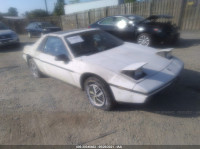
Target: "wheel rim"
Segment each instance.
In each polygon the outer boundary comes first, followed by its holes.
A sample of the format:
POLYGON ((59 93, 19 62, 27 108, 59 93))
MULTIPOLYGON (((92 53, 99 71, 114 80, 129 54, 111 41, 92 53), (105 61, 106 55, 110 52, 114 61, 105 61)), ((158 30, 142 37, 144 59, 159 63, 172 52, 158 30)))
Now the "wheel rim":
POLYGON ((29 31, 28 33, 28 37, 31 37, 31 35, 29 31))
POLYGON ((139 36, 138 40, 138 44, 142 45, 147 46, 150 44, 150 40, 148 36, 144 35, 140 35, 142 36, 139 36))
POLYGON ((34 77, 37 77, 38 75, 37 71, 37 67, 35 63, 32 61, 30 61, 30 68, 32 73, 34 77))
POLYGON ((89 98, 89 99, 92 103, 94 105, 99 107, 103 106, 105 102, 105 98, 104 94, 102 90, 98 85, 94 84, 90 84, 89 86, 88 84, 87 90, 87 94, 89 98))

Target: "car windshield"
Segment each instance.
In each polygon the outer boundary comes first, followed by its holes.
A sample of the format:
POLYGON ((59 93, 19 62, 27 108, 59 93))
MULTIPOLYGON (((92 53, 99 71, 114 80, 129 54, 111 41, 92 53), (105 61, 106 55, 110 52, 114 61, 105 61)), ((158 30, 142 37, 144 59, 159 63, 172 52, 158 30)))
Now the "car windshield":
POLYGON ((93 31, 90 31, 76 34, 70 35, 65 37, 65 40, 71 49, 71 50, 75 57, 79 57, 80 56, 93 54, 111 49, 119 46, 123 44, 123 41, 103 31, 97 30, 93 31))
POLYGON ((4 30, 8 29, 8 27, 2 23, 0 21, 0 30, 4 30))
POLYGON ((43 22, 38 25, 41 26, 43 28, 50 27, 54 27, 51 23, 45 22, 43 22))

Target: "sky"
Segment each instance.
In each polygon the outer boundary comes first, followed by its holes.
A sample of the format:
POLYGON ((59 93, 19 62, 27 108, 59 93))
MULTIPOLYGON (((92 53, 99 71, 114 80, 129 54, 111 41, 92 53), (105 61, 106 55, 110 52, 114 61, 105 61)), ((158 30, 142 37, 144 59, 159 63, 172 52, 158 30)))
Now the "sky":
MULTIPOLYGON (((0 0, 0 12, 4 13, 8 11, 8 8, 13 7, 17 8, 19 15, 20 16, 27 11, 30 11, 36 9, 45 9, 46 11, 45 4, 45 0, 4 0, 0 0)), ((57 0, 46 0, 47 1, 48 11, 51 12, 52 12, 55 4, 57 0)), ((70 0, 65 0, 65 3, 68 3, 69 1, 70 0)), ((80 0, 83 1, 90 1, 88 0, 80 0)))

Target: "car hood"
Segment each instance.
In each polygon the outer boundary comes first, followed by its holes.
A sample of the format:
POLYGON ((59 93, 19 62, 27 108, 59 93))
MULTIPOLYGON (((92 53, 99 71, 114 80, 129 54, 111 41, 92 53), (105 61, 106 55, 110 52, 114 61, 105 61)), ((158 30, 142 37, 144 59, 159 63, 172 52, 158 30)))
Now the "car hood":
POLYGON ((0 30, 0 35, 9 34, 13 33, 13 31, 8 29, 9 30, 0 30))
POLYGON ((146 74, 150 75, 154 74, 163 69, 170 63, 170 60, 169 60, 157 55, 156 52, 158 52, 158 50, 148 47, 146 47, 131 43, 124 43, 124 44, 118 47, 102 52, 88 56, 83 56, 79 58, 82 61, 100 67, 102 67, 111 71, 118 73, 122 72, 125 69, 134 70, 137 64, 138 65, 142 65, 146 74))

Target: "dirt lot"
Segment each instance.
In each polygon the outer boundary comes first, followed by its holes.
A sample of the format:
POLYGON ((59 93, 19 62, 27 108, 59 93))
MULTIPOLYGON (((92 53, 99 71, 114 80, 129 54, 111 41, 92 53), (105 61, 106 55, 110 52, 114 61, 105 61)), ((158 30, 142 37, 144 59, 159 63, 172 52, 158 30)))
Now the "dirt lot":
MULTIPOLYGON (((98 110, 92 107, 84 94, 81 90, 54 79, 50 78, 34 79, 31 74, 27 66, 22 58, 22 48, 6 48, 0 50, 0 144, 44 144, 53 145, 57 144, 61 145, 68 144, 86 144, 90 145, 103 144, 118 144, 122 145, 129 144, 146 145, 150 144, 163 145, 168 144, 172 145, 177 144, 200 144, 200 53, 200 33, 182 33, 182 39, 179 44, 175 49, 173 53, 178 57, 183 60, 185 64, 185 68, 179 80, 175 86, 163 94, 157 95, 144 105, 124 104, 119 106, 115 111, 109 112, 98 110)), ((38 39, 29 39, 25 36, 21 36, 22 45, 30 44, 38 39)))

